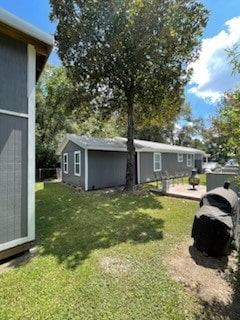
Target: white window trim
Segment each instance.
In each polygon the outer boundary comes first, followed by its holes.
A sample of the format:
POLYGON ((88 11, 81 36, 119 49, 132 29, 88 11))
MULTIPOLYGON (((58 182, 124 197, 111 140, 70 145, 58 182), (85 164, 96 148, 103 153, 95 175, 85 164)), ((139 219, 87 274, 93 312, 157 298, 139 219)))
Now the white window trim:
POLYGON ((74 175, 77 176, 81 176, 81 152, 79 149, 78 151, 74 151, 74 175), (78 154, 79 156, 79 162, 77 164, 76 160, 76 155, 78 154), (79 166, 79 173, 76 172, 76 165, 78 164, 79 166))
POLYGON ((64 153, 63 156, 63 170, 64 174, 68 174, 68 153, 64 153), (66 162, 65 159, 65 155, 66 157, 66 162), (66 171, 65 168, 65 164, 66 166, 66 171))
POLYGON ((186 163, 187 161, 187 167, 192 167, 193 159, 193 155, 191 154, 187 154, 186 163))
POLYGON ((154 172, 158 172, 162 170, 161 155, 161 153, 154 153, 153 156, 153 162, 154 172), (157 168, 156 170, 156 163, 155 159, 156 155, 160 155, 160 159, 159 164, 160 164, 160 168, 157 168))
POLYGON ((182 162, 183 162, 183 153, 179 153, 178 152, 177 157, 179 163, 182 162))

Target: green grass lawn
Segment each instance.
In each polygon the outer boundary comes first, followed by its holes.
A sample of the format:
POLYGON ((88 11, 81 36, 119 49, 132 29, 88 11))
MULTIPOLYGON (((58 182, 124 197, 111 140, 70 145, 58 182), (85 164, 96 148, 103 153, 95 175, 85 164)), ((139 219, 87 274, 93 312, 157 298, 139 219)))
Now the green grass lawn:
POLYGON ((180 242, 183 237, 190 234, 193 218, 198 206, 198 202, 155 196, 149 193, 139 194, 106 193, 94 192, 82 193, 63 185, 55 183, 46 183, 37 185, 36 198, 36 236, 37 254, 28 262, 17 268, 0 274, 0 319, 20 319, 24 320, 37 319, 82 319, 86 320, 115 319, 127 320, 132 319, 140 320, 165 319, 177 320, 186 319, 199 319, 200 303, 180 284, 170 279, 162 258, 167 251, 180 242))

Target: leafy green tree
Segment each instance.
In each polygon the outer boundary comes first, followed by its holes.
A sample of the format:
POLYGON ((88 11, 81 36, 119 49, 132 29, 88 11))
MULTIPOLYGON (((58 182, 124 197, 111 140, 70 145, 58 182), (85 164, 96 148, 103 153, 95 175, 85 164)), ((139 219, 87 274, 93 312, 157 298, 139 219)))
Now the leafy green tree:
POLYGON ((188 64, 198 57, 199 41, 208 18, 208 12, 200 1, 190 0, 93 0, 50 0, 52 10, 50 18, 57 21, 57 31, 55 37, 58 49, 58 53, 71 78, 75 83, 81 93, 85 92, 92 97, 91 109, 100 110, 106 117, 117 111, 127 118, 127 147, 128 153, 127 162, 126 183, 125 190, 133 190, 134 180, 135 151, 133 142, 134 134, 134 122, 137 117, 138 122, 142 120, 153 119, 163 124, 171 121, 178 113, 183 100, 183 89, 189 79, 191 71, 187 69, 188 64))
POLYGON ((214 129, 216 135, 220 141, 220 145, 224 148, 226 154, 234 154, 240 163, 240 88, 239 88, 232 91, 225 93, 222 103, 218 111, 218 114, 212 119, 214 129))
POLYGON ((74 89, 66 76, 65 70, 62 66, 58 67, 47 65, 38 83, 36 90, 36 160, 37 168, 42 167, 50 167, 56 165, 57 159, 55 153, 59 140, 63 133, 69 131, 73 132, 76 127, 76 122, 75 122, 72 114, 72 110, 74 102, 73 95, 74 97, 74 89))
POLYGON ((230 48, 226 49, 230 63, 231 63, 233 70, 232 68, 232 73, 235 74, 240 74, 240 42, 239 42, 235 44, 230 48))
MULTIPOLYGON (((125 127, 122 123, 121 118, 119 118, 118 114, 114 114, 108 119, 103 118, 101 113, 97 111, 91 114, 91 116, 81 120, 83 121, 78 122, 78 126, 77 133, 81 135, 100 137, 106 138, 120 136, 125 136, 125 127)), ((77 119, 81 119, 81 115, 77 116, 78 112, 74 112, 74 115, 75 113, 77 119)), ((81 107, 80 110, 81 112, 81 107)))
POLYGON ((191 120, 186 122, 179 127, 176 131, 176 135, 175 144, 188 147, 192 147, 196 144, 199 139, 195 137, 202 137, 202 134, 204 126, 204 122, 202 118, 194 118, 196 119, 191 118, 191 120))
POLYGON ((76 133, 84 135, 91 135, 103 137, 120 135, 121 129, 117 115, 114 115, 106 121, 98 110, 91 114, 86 111, 86 102, 81 104, 78 99, 79 96, 74 87, 67 77, 65 68, 62 66, 56 67, 52 65, 47 65, 38 83, 36 90, 36 164, 37 168, 44 168, 55 167, 58 161, 55 152, 60 141, 65 133, 76 133))
POLYGON ((179 145, 189 147, 203 148, 204 146, 202 142, 201 143, 203 132, 205 127, 204 122, 202 118, 193 118, 191 108, 188 103, 184 103, 181 108, 180 113, 173 119, 171 123, 160 126, 155 125, 139 127, 141 129, 137 129, 135 135, 137 138, 165 143, 169 143, 173 145, 179 145))

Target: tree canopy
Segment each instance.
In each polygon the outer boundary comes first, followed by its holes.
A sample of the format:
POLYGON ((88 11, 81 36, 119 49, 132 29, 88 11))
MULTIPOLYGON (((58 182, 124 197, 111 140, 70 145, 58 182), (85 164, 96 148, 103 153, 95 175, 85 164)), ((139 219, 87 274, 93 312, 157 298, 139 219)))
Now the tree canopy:
POLYGON ((126 190, 132 190, 134 182, 134 160, 135 162, 133 141, 134 135, 134 122, 146 122, 150 119, 154 119, 159 123, 166 123, 176 116, 180 110, 184 97, 183 91, 192 71, 188 69, 188 64, 197 59, 202 31, 207 22, 208 12, 200 1, 190 0, 92 0, 50 0, 51 8, 51 19, 57 21, 57 29, 55 37, 59 56, 66 67, 70 78, 74 81, 82 100, 86 97, 92 101, 88 105, 91 110, 99 110, 103 115, 108 116, 117 111, 127 118, 128 153, 126 179, 126 190))
POLYGON ((50 167, 56 165, 57 157, 56 159, 55 151, 63 132, 72 131, 75 123, 71 119, 71 109, 73 109, 74 97, 74 89, 70 81, 67 79, 64 67, 55 67, 51 65, 47 65, 38 83, 36 90, 36 156, 37 168, 50 167))
POLYGON ((221 105, 218 111, 218 115, 213 118, 213 124, 215 131, 215 133, 219 140, 226 154, 233 154, 240 162, 240 90, 239 88, 232 91, 226 92, 221 105))
MULTIPOLYGON (((238 87, 236 88, 224 93, 221 103, 217 111, 217 113, 212 119, 212 126, 211 130, 212 132, 211 136, 213 137, 210 139, 218 142, 213 144, 217 145, 217 153, 226 160, 230 155, 236 157, 239 163, 240 163, 240 100, 240 88, 238 87)), ((231 48, 226 49, 228 56, 230 62, 232 67, 232 74, 240 74, 240 43, 237 43, 231 48)))

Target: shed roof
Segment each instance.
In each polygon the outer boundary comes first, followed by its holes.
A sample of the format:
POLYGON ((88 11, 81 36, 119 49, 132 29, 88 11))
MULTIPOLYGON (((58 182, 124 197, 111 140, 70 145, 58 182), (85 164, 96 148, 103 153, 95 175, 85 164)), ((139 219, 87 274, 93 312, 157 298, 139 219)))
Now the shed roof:
POLYGON ((36 75, 38 79, 49 56, 51 52, 53 46, 54 40, 53 36, 30 24, 7 11, 0 8, 0 33, 4 34, 10 37, 25 43, 27 44, 31 44, 35 47, 37 56, 36 59, 36 75))
MULTIPOLYGON (((60 155, 63 150, 68 142, 71 141, 79 146, 84 149, 90 150, 121 151, 127 152, 127 139, 122 137, 108 138, 100 138, 92 137, 80 136, 73 134, 66 134, 65 138, 59 146, 56 153, 60 155)), ((137 152, 152 152, 175 153, 198 154, 204 154, 204 151, 197 149, 166 144, 161 143, 142 140, 135 139, 134 144, 137 152)))
MULTIPOLYGON (((204 154, 204 152, 203 151, 198 149, 180 146, 167 144, 163 143, 149 141, 143 140, 134 139, 134 143, 136 150, 140 152, 143 151, 150 152, 154 151, 158 152, 175 153, 180 153, 199 154, 204 154)), ((127 139, 125 138, 118 138, 118 137, 114 139, 120 139, 126 143, 127 139)))

